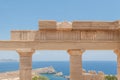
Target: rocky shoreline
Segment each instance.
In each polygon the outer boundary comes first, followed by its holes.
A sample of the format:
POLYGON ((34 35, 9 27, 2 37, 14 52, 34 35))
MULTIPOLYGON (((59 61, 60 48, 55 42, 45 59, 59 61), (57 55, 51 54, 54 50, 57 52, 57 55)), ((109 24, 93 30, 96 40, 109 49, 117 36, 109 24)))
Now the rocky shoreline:
MULTIPOLYGON (((0 80, 19 80, 19 71, 10 71, 12 72, 8 72, 0 73, 0 80)), ((35 69, 32 70, 32 75, 33 77, 40 74, 47 73, 56 73, 55 69, 51 66, 49 67, 47 67, 35 69)))
MULTIPOLYGON (((41 74, 54 74, 56 76, 61 76, 69 80, 70 78, 70 76, 64 76, 62 72, 58 72, 51 66, 47 67, 34 69, 32 71, 32 77, 37 76, 41 74)), ((101 72, 96 73, 96 71, 90 71, 86 72, 84 69, 82 72, 83 73, 83 77, 84 79, 83 80, 89 79, 94 80, 103 80, 105 75, 104 73, 100 71, 101 72)), ((14 71, 10 72, 0 73, 0 80, 19 80, 19 71, 14 71)))

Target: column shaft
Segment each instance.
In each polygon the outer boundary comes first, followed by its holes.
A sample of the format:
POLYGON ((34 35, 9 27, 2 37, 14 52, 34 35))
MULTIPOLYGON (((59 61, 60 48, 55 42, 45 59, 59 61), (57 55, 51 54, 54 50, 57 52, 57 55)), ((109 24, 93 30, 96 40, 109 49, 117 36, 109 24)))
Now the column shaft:
POLYGON ((117 76, 118 80, 120 80, 120 56, 117 56, 117 76))
POLYGON ((20 80, 32 80, 32 55, 34 52, 34 50, 30 49, 20 49, 16 51, 19 53, 20 57, 20 71, 19 69, 20 80))
POLYGON ((114 51, 117 56, 117 80, 120 80, 120 49, 118 49, 114 50, 114 51))
POLYGON ((68 51, 70 55, 70 80, 82 80, 82 55, 83 51, 81 50, 70 50, 68 51))

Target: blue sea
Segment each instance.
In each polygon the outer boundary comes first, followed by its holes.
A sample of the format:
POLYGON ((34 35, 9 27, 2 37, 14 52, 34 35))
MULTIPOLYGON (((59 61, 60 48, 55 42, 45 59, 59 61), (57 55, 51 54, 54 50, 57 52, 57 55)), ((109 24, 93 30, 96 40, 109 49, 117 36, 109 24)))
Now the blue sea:
MULTIPOLYGON (((95 70, 96 72, 101 71, 102 71, 106 74, 110 74, 115 75, 117 74, 117 63, 114 61, 84 61, 82 62, 83 66, 83 70, 84 69, 87 71, 91 70, 95 70)), ((64 75, 68 76, 69 74, 70 69, 69 64, 70 66, 69 62, 65 61, 67 62, 61 61, 63 62, 43 62, 35 61, 37 62, 33 62, 33 69, 37 68, 41 68, 45 67, 52 66, 54 67, 56 71, 61 72, 63 72, 64 75)), ((18 70, 19 68, 19 62, 0 62, 0 72, 5 72, 18 70)), ((44 74, 42 75, 46 76, 51 80, 66 80, 65 78, 56 76, 52 74, 44 74)))

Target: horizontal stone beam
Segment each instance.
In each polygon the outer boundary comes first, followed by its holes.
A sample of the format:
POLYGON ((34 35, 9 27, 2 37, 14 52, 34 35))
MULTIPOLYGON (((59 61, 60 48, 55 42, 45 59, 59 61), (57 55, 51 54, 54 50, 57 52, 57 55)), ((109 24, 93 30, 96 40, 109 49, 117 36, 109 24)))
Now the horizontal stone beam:
POLYGON ((56 29, 57 25, 57 22, 53 20, 45 20, 47 21, 42 20, 44 21, 39 21, 39 30, 47 30, 56 29))
POLYGON ((39 23, 39 30, 118 30, 120 27, 119 23, 120 25, 120 21, 118 21, 120 20, 111 22, 105 21, 80 21, 66 22, 67 21, 63 22, 59 22, 52 20, 40 20, 39 23))
POLYGON ((118 24, 119 26, 118 21, 112 22, 100 22, 99 20, 99 22, 85 21, 73 21, 72 26, 73 30, 80 30, 78 29, 83 30, 81 29, 86 30, 114 30, 118 29, 118 24))
POLYGON ((89 41, 87 40, 94 41, 98 40, 103 41, 116 41, 120 40, 120 31, 116 30, 118 31, 113 30, 107 31, 102 31, 94 30, 90 31, 92 30, 86 31, 81 30, 75 31, 77 30, 73 31, 75 30, 71 31, 54 31, 48 30, 50 31, 11 31, 11 40, 14 41, 31 41, 46 40, 44 41, 49 40, 57 40, 55 41, 60 40, 62 41, 67 40, 74 40, 72 41, 82 40, 87 41, 85 40, 89 41))
POLYGON ((91 41, 93 42, 85 41, 77 41, 79 42, 75 41, 77 42, 71 41, 46 41, 42 40, 44 41, 0 41, 0 50, 15 50, 21 48, 30 48, 38 50, 62 50, 75 49, 79 49, 94 50, 113 50, 117 48, 120 48, 120 42, 106 41, 108 42, 103 41, 99 42, 101 41, 96 42, 98 41, 91 41))

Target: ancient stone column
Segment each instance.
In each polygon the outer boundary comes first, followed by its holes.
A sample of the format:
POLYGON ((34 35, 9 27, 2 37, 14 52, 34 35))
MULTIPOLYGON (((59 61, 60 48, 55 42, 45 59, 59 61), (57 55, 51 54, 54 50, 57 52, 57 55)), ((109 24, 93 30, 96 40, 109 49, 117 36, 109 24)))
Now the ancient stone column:
POLYGON ((117 76, 118 80, 120 80, 120 49, 115 49, 114 51, 117 56, 117 76))
POLYGON ((72 49, 68 50, 68 52, 70 56, 70 80, 82 80, 82 54, 84 51, 85 50, 77 49, 72 49))
POLYGON ((17 49, 18 54, 19 52, 20 60, 20 71, 19 69, 20 80, 32 80, 32 54, 36 51, 33 49, 26 48, 28 49, 17 49))

